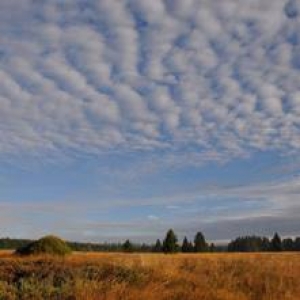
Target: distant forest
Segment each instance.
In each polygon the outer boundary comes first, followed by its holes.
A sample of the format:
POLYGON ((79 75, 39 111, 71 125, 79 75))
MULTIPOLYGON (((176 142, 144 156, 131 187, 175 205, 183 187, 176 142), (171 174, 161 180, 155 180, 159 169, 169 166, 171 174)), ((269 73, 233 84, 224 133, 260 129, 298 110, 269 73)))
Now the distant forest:
MULTIPOLYGON (((270 239, 266 237, 254 236, 247 236, 239 237, 233 240, 226 245, 216 245, 212 243, 207 243, 202 232, 197 232, 193 240, 189 240, 186 236, 181 243, 178 242, 178 238, 174 231, 170 229, 162 241, 158 239, 155 244, 141 244, 133 243, 129 240, 127 240, 123 243, 93 243, 71 242, 67 242, 73 251, 113 252, 137 252, 172 253, 181 252, 186 253, 209 252, 266 252, 273 251, 277 252, 282 251, 300 251, 300 237, 293 238, 287 238, 281 239, 278 233, 274 234, 273 238, 270 239)), ((33 240, 23 239, 0 238, 0 249, 4 250, 17 249, 30 243, 33 240)))

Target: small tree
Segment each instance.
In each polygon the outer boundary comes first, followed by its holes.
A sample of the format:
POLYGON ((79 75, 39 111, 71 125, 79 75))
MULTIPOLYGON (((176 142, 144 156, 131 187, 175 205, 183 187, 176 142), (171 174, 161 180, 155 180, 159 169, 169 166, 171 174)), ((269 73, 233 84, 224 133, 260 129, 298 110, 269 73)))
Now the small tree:
POLYGON ((177 252, 179 247, 178 246, 178 241, 177 237, 172 229, 170 229, 167 233, 165 238, 163 242, 163 251, 166 253, 173 253, 177 252))
POLYGON ((131 241, 127 239, 122 246, 123 251, 126 252, 133 252, 133 246, 131 242, 129 242, 131 241))
POLYGON ((209 246, 209 252, 216 252, 216 248, 214 243, 211 243, 209 246))
POLYGON ((153 247, 153 251, 158 253, 161 252, 162 252, 162 245, 160 240, 158 239, 157 238, 155 246, 153 247))
POLYGON ((282 251, 282 244, 281 239, 278 233, 276 232, 274 235, 273 239, 271 241, 271 251, 282 251))
POLYGON ((270 242, 268 238, 264 237, 262 238, 261 247, 261 251, 269 251, 270 249, 270 242))
POLYGON ((194 251, 197 252, 203 252, 207 251, 208 247, 208 246, 205 240, 204 236, 201 232, 197 232, 196 236, 195 234, 194 243, 194 251))
POLYGON ((181 250, 184 254, 185 253, 193 252, 193 245, 192 243, 188 241, 187 237, 185 237, 182 244, 181 250))

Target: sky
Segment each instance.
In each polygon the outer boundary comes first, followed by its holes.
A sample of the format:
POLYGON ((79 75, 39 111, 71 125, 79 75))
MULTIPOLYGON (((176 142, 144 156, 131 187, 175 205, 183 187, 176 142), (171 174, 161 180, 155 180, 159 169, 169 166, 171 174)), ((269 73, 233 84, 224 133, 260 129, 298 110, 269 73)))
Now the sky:
POLYGON ((197 231, 202 231, 209 241, 226 241, 241 235, 273 235, 276 230, 283 236, 300 236, 300 0, 78 0, 0 0, 0 236, 36 238, 51 232, 69 240, 100 242, 107 241, 123 241, 128 238, 136 242, 151 242, 163 237, 169 228, 173 228, 181 240, 185 234, 191 239, 197 231))

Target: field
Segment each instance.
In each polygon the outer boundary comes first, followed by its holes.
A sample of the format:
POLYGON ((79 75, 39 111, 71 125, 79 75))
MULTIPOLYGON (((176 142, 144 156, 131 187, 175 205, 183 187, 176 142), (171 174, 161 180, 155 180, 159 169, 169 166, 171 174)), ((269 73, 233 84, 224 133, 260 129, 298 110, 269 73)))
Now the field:
POLYGON ((0 300, 21 299, 66 299, 70 300, 81 299, 89 300, 134 299, 157 300, 161 299, 192 300, 296 300, 300 300, 300 254, 295 253, 263 254, 180 254, 174 255, 152 254, 129 254, 75 253, 65 258, 42 257, 20 258, 15 257, 9 252, 0 252, 0 300))

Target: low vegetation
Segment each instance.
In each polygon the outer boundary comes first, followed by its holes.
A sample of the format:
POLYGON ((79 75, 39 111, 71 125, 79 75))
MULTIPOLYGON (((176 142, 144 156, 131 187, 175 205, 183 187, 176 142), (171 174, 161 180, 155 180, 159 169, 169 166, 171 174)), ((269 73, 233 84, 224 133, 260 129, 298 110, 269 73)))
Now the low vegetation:
POLYGON ((26 257, 0 252, 0 300, 7 300, 39 300, 46 299, 74 300, 78 299, 89 300, 137 300, 141 299, 154 300, 197 300, 201 299, 206 300, 299 300, 300 290, 300 254, 296 253, 222 254, 163 254, 77 253, 64 257, 54 256, 32 256, 26 257))
POLYGON ((71 250, 67 243, 61 239, 55 236, 47 236, 35 241, 31 242, 21 247, 16 250, 16 254, 25 255, 43 255, 41 254, 50 255, 56 255, 63 256, 71 253, 71 250))

